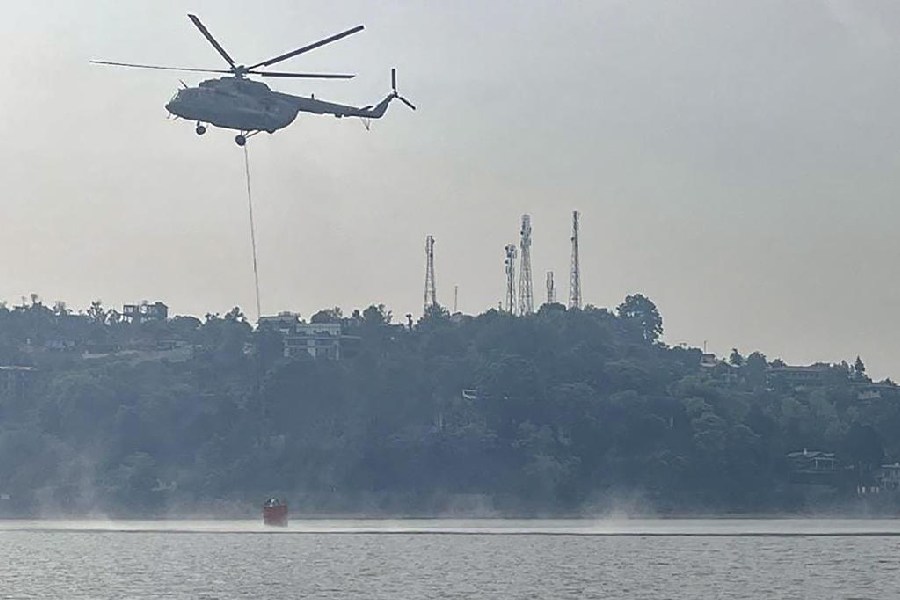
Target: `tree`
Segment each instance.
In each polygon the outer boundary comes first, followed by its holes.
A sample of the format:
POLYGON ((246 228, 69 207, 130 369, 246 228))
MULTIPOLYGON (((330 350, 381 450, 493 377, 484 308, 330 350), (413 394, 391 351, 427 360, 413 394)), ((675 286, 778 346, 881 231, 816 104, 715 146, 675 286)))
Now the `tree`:
POLYGON ((245 316, 239 307, 235 306, 224 316, 224 320, 235 323, 245 323, 246 321, 245 316))
POLYGON ((317 324, 340 323, 343 315, 342 311, 338 306, 330 309, 321 309, 310 317, 310 323, 317 324))
POLYGON ((567 309, 565 305, 561 303, 557 302, 551 303, 545 303, 541 305, 537 312, 540 315, 551 313, 565 313, 567 309))
POLYGON ((424 326, 445 324, 450 322, 450 314, 448 309, 436 303, 427 307, 422 318, 418 321, 419 326, 426 325, 424 326))
POLYGON ((103 324, 106 322, 107 314, 106 310, 103 308, 101 300, 98 299, 91 302, 90 308, 88 308, 87 313, 88 318, 95 324, 103 324))
POLYGON ((756 351, 747 356, 742 368, 742 373, 746 378, 749 384, 755 387, 763 386, 766 382, 766 373, 768 365, 765 355, 756 351))
POLYGON ((618 306, 617 313, 620 318, 636 322, 639 326, 644 340, 648 342, 656 342, 663 332, 663 323, 662 318, 655 304, 648 298, 641 294, 627 295, 624 302, 618 306))
POLYGON ((741 366, 744 362, 744 358, 740 353, 737 348, 733 348, 729 357, 729 363, 734 366, 741 366))
POLYGON ((68 316, 70 312, 65 302, 63 301, 55 301, 52 310, 54 315, 58 317, 68 316))
POLYGON ((363 311, 362 316, 363 323, 368 326, 374 326, 391 324, 392 316, 391 311, 386 309, 385 304, 372 304, 363 311))
POLYGON ((862 360, 858 354, 855 361, 853 368, 854 376, 858 379, 864 378, 865 374, 866 368, 862 360))
POLYGON ((854 422, 850 427, 844 439, 844 451, 849 459, 863 468, 870 470, 879 466, 884 458, 884 448, 880 437, 875 429, 870 425, 862 425, 854 422))

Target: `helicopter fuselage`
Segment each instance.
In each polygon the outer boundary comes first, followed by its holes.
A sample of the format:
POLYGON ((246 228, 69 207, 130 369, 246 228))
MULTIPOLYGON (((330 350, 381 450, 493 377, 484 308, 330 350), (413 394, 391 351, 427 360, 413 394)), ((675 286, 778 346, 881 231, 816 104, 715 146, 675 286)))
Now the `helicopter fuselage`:
POLYGON ((297 97, 273 91, 265 84, 238 77, 225 77, 203 81, 196 87, 186 87, 178 91, 165 108, 172 114, 185 119, 210 124, 217 127, 247 132, 254 131, 264 131, 272 133, 289 125, 294 121, 300 109, 297 97))
POLYGON ((184 119, 213 125, 217 127, 245 132, 265 131, 271 133, 290 125, 296 118, 299 112, 318 114, 331 114, 338 117, 380 118, 385 112, 389 103, 398 97, 395 90, 375 106, 358 107, 329 102, 310 97, 295 96, 271 90, 266 84, 240 77, 224 77, 203 81, 196 87, 186 87, 178 91, 165 107, 170 113, 184 119))

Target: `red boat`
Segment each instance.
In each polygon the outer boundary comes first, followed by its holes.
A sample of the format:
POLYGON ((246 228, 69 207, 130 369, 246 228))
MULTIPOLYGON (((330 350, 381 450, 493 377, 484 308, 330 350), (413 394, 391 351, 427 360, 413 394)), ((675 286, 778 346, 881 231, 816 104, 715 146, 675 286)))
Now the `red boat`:
POLYGON ((277 498, 268 498, 263 505, 263 517, 264 525, 271 526, 286 527, 288 523, 288 507, 286 503, 277 498))

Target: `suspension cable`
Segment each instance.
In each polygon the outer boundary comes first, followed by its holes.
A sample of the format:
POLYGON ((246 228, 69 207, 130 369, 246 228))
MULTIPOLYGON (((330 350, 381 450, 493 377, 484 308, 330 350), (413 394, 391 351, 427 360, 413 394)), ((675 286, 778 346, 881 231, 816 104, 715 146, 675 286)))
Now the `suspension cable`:
POLYGON ((261 315, 260 292, 258 271, 257 250, 251 188, 249 159, 247 146, 245 144, 243 148, 245 167, 249 215, 251 244, 252 248, 253 268, 255 284, 256 315, 258 322, 261 315))

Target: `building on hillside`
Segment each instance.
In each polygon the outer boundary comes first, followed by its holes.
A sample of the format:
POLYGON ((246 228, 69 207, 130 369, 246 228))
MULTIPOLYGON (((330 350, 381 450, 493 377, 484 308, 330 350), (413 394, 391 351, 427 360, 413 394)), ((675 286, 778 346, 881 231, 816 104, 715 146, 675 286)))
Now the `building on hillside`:
POLYGON ((258 329, 270 329, 281 333, 286 336, 291 334, 294 330, 301 322, 298 314, 287 311, 283 311, 274 316, 263 316, 259 317, 257 324, 258 329))
POLYGON ((700 367, 708 369, 717 367, 720 362, 714 353, 701 353, 700 367))
POLYGON ((900 387, 889 381, 875 383, 862 383, 854 384, 858 390, 857 395, 857 399, 863 401, 879 399, 886 397, 896 397, 900 392, 900 387))
POLYGON ((326 358, 338 361, 342 356, 342 329, 340 323, 303 324, 297 323, 292 331, 284 336, 284 356, 291 358, 296 358, 301 356, 305 353, 314 358, 326 358))
POLYGON ((84 344, 82 353, 83 357, 97 357, 106 356, 117 353, 121 350, 121 346, 117 343, 113 342, 99 342, 89 341, 84 344))
POLYGON ((55 337, 46 340, 43 345, 43 350, 54 352, 67 352, 76 349, 77 345, 76 339, 55 337))
POLYGON ((786 455, 789 467, 790 482, 794 484, 839 487, 845 474, 843 469, 841 469, 834 453, 828 452, 805 450, 797 452, 792 452, 786 455))
POLYGON ((158 301, 151 304, 147 301, 143 301, 138 304, 127 304, 123 305, 122 317, 126 322, 135 323, 141 323, 153 321, 165 321, 168 317, 168 313, 169 309, 167 305, 158 301))
POLYGON ((29 366, 7 365, 9 366, 0 366, 0 386, 5 390, 7 397, 12 398, 20 399, 25 397, 30 389, 37 370, 33 367, 29 366))
POLYGON ((821 385, 827 383, 832 374, 832 368, 829 364, 818 363, 807 366, 787 366, 769 367, 767 371, 767 377, 770 383, 780 382, 791 386, 798 387, 813 385, 821 385))
POLYGON ((882 465, 878 474, 878 485, 880 489, 887 491, 900 491, 900 463, 890 464, 882 465))
POLYGON ((819 451, 812 451, 805 449, 801 451, 788 453, 787 457, 790 462, 792 471, 797 473, 806 472, 812 473, 831 472, 835 471, 837 467, 837 461, 834 453, 830 453, 819 451))

